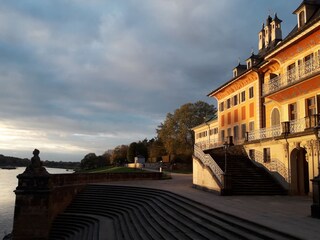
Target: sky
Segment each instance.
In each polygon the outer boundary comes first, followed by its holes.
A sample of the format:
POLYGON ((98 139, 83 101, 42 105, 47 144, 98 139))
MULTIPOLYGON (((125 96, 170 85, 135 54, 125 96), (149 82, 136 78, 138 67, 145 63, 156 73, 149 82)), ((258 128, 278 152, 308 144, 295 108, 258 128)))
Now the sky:
POLYGON ((251 55, 252 49, 257 54, 258 34, 268 15, 276 13, 282 21, 283 37, 297 24, 296 16, 292 14, 302 0, 231 0, 225 1, 209 0, 22 0, 0 0, 0 154, 31 159, 33 148, 39 148, 41 160, 68 161, 79 161, 88 153, 102 154, 107 150, 112 149, 119 145, 156 137, 156 129, 165 119, 167 113, 172 112, 183 104, 202 100, 215 105, 214 100, 207 97, 208 93, 232 78, 232 69, 237 65, 239 60, 243 63, 251 55))

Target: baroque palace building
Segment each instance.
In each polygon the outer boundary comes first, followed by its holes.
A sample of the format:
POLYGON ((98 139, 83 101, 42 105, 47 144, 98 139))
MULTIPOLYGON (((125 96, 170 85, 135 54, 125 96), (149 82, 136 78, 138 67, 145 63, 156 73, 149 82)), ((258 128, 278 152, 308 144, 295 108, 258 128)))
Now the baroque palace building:
POLYGON ((320 0, 304 0, 293 13, 297 15, 297 25, 286 37, 282 38, 281 22, 276 13, 274 17, 268 16, 258 35, 258 54, 252 53, 244 64, 240 64, 233 69, 233 78, 207 95, 217 100, 218 108, 217 116, 206 121, 193 129, 195 133, 194 170, 193 182, 195 186, 220 191, 226 187, 224 176, 227 169, 220 165, 227 164, 216 161, 208 152, 215 149, 219 150, 223 145, 227 149, 226 141, 232 141, 236 146, 240 146, 248 158, 257 166, 266 170, 291 194, 303 195, 312 193, 312 179, 319 174, 319 144, 320 132, 319 128, 320 104, 320 0))

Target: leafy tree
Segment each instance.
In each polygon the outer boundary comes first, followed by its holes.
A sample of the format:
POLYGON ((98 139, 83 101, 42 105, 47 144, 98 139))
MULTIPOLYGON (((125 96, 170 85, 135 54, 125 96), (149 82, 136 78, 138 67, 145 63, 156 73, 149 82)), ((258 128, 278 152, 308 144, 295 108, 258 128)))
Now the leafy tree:
POLYGON ((110 162, 110 158, 108 162, 108 160, 106 157, 106 155, 98 156, 97 157, 95 153, 90 153, 86 155, 85 156, 81 161, 80 166, 81 169, 91 169, 103 167, 107 166, 110 162))
POLYGON ((159 126, 157 130, 158 138, 162 141, 165 148, 168 154, 183 155, 191 155, 193 150, 194 138, 192 128, 204 122, 205 118, 212 115, 216 113, 216 109, 214 106, 204 102, 200 101, 194 103, 188 103, 183 105, 173 113, 168 113, 164 122, 159 126))
POLYGON ((103 156, 101 156, 108 166, 109 165, 111 164, 111 154, 107 151, 103 154, 101 155, 103 156))
POLYGON ((134 162, 134 158, 139 155, 141 155, 145 157, 146 158, 148 158, 148 145, 149 143, 147 139, 142 140, 144 141, 134 142, 129 145, 129 146, 127 154, 127 160, 130 162, 134 162))
POLYGON ((127 153, 127 158, 128 162, 132 162, 134 161, 134 157, 136 156, 137 143, 136 142, 132 142, 129 146, 127 153))
POLYGON ((111 157, 111 161, 113 164, 117 164, 121 165, 125 163, 127 160, 127 156, 128 146, 126 145, 122 145, 118 146, 114 149, 112 154, 111 157))
POLYGON ((153 160, 154 161, 160 161, 162 159, 161 157, 167 154, 166 151, 165 147, 164 147, 163 143, 160 139, 156 138, 157 139, 151 139, 148 144, 148 154, 149 158, 153 160))
POLYGON ((80 164, 80 168, 83 169, 92 169, 97 167, 96 164, 96 159, 97 157, 95 153, 87 153, 89 154, 85 155, 83 159, 81 160, 80 164))

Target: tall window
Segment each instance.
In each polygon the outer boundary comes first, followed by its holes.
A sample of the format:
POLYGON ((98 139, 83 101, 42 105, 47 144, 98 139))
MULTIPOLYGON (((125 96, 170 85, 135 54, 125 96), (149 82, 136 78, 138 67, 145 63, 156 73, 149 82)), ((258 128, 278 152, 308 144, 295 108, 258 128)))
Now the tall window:
POLYGON ((221 141, 224 142, 225 140, 225 131, 223 130, 221 130, 221 141))
POLYGON ((245 91, 241 92, 241 102, 244 102, 246 99, 245 91))
POLYGON ((241 137, 242 139, 246 138, 246 124, 242 124, 241 127, 241 137))
POLYGON ((223 111, 224 111, 224 102, 222 102, 219 104, 219 108, 220 112, 223 111))
POLYGON ((249 89, 249 98, 253 98, 254 96, 254 89, 255 88, 251 87, 249 89))
POLYGON ((231 98, 227 99, 227 103, 226 106, 228 110, 231 106, 231 99, 229 99, 231 98))
POLYGON ((296 72, 295 63, 292 64, 287 67, 287 79, 288 83, 290 83, 295 80, 296 76, 296 72))
POLYGON ((315 114, 316 114, 316 108, 315 97, 310 98, 306 99, 306 116, 311 116, 315 114))
POLYGON ((231 128, 228 128, 227 131, 227 135, 228 137, 232 136, 231 132, 231 128))
POLYGON ((234 135, 233 133, 234 139, 235 140, 237 140, 239 137, 239 128, 236 124, 236 127, 235 125, 233 129, 234 135))
POLYGON ((271 116, 271 126, 276 126, 280 124, 280 113, 278 109, 276 108, 275 107, 272 111, 271 116))
POLYGON ((233 104, 235 107, 238 103, 238 95, 234 95, 236 96, 233 96, 233 104))
POLYGON ((288 106, 289 118, 290 122, 292 120, 296 120, 297 118, 297 104, 295 103, 290 104, 288 106))
POLYGON ((264 148, 263 151, 263 159, 265 163, 267 163, 271 161, 271 157, 270 148, 264 148))
POLYGON ((249 123, 249 130, 250 132, 254 131, 254 121, 250 122, 249 123))
POLYGON ((311 55, 306 56, 304 59, 305 68, 304 69, 305 74, 309 73, 313 71, 313 54, 309 54, 311 55))

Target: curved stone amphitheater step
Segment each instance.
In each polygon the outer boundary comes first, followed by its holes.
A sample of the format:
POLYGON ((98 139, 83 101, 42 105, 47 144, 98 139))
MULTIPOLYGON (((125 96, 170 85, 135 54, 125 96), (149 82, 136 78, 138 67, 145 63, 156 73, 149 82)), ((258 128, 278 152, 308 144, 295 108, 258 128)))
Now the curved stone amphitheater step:
POLYGON ((88 185, 84 191, 77 195, 74 200, 64 213, 58 216, 53 225, 50 239, 118 239, 125 240, 130 239, 134 240, 153 239, 161 239, 166 240, 175 239, 179 239, 183 240, 188 239, 297 239, 292 236, 222 212, 191 200, 167 191, 145 188, 123 186, 103 185, 88 185))

